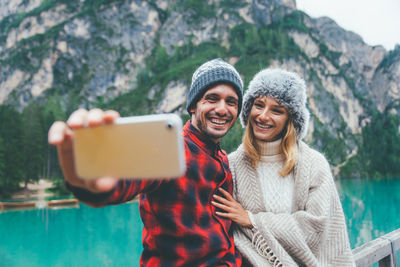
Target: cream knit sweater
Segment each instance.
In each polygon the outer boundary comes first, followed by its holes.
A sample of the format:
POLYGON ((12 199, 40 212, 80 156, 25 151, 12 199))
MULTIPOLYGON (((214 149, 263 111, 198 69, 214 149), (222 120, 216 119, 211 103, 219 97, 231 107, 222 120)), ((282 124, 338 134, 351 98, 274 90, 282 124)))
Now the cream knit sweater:
POLYGON ((299 142, 297 153, 297 162, 293 173, 294 185, 292 198, 291 213, 284 212, 280 213, 272 212, 273 208, 266 208, 261 181, 258 176, 257 170, 252 167, 249 160, 244 151, 242 146, 228 156, 234 183, 234 197, 249 212, 254 228, 237 227, 234 232, 235 244, 241 253, 255 266, 355 266, 352 253, 350 248, 344 216, 342 208, 328 163, 322 154, 310 148, 304 142, 299 142))
POLYGON ((261 150, 261 158, 256 171, 257 175, 260 179, 262 193, 266 210, 266 211, 276 213, 291 213, 293 202, 294 180, 292 172, 284 178, 279 175, 279 172, 282 168, 284 157, 281 148, 281 139, 271 142, 257 142, 261 150))

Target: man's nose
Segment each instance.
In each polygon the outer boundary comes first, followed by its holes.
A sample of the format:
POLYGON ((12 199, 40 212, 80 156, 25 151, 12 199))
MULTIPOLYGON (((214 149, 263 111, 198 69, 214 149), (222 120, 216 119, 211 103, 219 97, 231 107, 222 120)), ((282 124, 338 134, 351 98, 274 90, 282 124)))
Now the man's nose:
POLYGON ((227 112, 227 103, 224 101, 222 100, 218 102, 216 108, 215 107, 215 112, 219 115, 225 115, 227 112))

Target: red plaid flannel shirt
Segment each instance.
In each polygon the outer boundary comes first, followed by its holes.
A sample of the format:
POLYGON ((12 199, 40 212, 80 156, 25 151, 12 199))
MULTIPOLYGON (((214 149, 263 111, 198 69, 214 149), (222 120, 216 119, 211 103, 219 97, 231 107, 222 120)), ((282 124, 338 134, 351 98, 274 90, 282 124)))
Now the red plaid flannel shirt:
POLYGON ((143 234, 143 251, 140 262, 141 266, 242 266, 242 257, 234 247, 231 220, 222 218, 215 215, 215 208, 211 203, 213 194, 220 194, 217 190, 220 186, 232 194, 232 177, 228 167, 228 162, 226 154, 219 146, 200 133, 189 121, 185 125, 183 130, 187 167, 185 175, 177 179, 161 180, 121 180, 113 192, 106 194, 92 194, 70 186, 71 191, 80 199, 95 205, 116 204, 125 202, 134 198, 137 194, 141 193, 139 203, 141 217, 144 225, 143 234))

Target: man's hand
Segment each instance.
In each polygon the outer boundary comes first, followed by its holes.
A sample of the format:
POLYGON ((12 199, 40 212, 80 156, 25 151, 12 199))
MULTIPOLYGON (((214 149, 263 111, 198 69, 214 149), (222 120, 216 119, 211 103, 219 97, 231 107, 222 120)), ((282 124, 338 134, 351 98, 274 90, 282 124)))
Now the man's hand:
POLYGON ((218 202, 212 201, 211 203, 216 207, 217 207, 225 211, 226 212, 218 212, 217 210, 216 214, 222 217, 228 218, 230 219, 241 226, 248 227, 252 227, 252 225, 250 219, 246 210, 242 207, 240 203, 235 200, 228 192, 221 188, 219 188, 219 190, 225 197, 225 198, 215 195, 213 196, 215 200, 220 201, 218 202))
POLYGON ((54 122, 49 131, 48 136, 48 142, 52 145, 57 146, 59 161, 66 181, 74 186, 81 187, 94 193, 107 192, 113 189, 117 183, 117 179, 113 177, 103 177, 93 180, 86 180, 82 179, 76 174, 74 161, 73 144, 74 135, 72 129, 77 129, 86 126, 92 127, 108 123, 113 123, 115 119, 120 117, 119 113, 115 111, 103 111, 99 109, 93 109, 89 111, 84 109, 80 109, 73 112, 66 123, 59 121, 54 122))

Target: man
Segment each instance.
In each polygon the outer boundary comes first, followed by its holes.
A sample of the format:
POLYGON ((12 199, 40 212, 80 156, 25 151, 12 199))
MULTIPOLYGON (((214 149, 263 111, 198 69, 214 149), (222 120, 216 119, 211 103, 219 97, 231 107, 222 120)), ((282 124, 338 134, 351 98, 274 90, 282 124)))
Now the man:
POLYGON ((101 206, 126 202, 140 194, 139 207, 144 226, 143 233, 143 251, 140 262, 142 266, 241 266, 243 260, 234 246, 230 219, 216 216, 214 207, 211 203, 214 194, 218 194, 220 187, 232 193, 232 178, 228 165, 226 153, 219 148, 220 138, 224 136, 233 125, 241 109, 243 88, 242 80, 234 67, 219 58, 203 63, 194 73, 188 95, 187 110, 192 118, 184 125, 183 132, 187 168, 185 174, 178 179, 152 180, 120 180, 110 177, 103 177, 93 181, 81 180, 75 172, 72 150, 73 134, 71 128, 78 128, 84 125, 95 126, 100 124, 113 122, 120 115, 114 111, 103 111, 96 109, 89 111, 80 109, 72 114, 66 123, 56 121, 49 130, 49 143, 58 147, 59 158, 67 186, 80 200, 93 206, 101 206))

